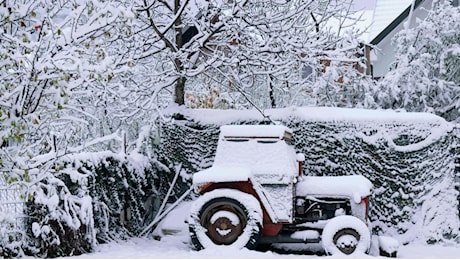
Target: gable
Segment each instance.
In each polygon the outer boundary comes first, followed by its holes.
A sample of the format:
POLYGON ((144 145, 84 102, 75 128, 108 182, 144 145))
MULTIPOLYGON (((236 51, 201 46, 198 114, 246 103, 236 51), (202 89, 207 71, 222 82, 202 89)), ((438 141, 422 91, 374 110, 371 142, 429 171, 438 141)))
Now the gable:
MULTIPOLYGON (((433 0, 415 0, 415 7, 411 15, 411 4, 404 10, 380 32, 370 41, 370 45, 374 47, 370 54, 370 58, 372 65, 372 74, 375 78, 379 78, 385 75, 389 70, 395 60, 395 53, 394 46, 392 46, 392 39, 395 35, 395 34, 404 29, 407 24, 409 29, 416 26, 416 21, 425 19, 428 14, 428 12, 431 8, 433 0)), ((382 0, 386 2, 390 0, 382 0)))
POLYGON ((379 34, 406 9, 412 4, 412 0, 376 0, 376 6, 374 12, 372 24, 370 30, 369 40, 373 39, 379 34))

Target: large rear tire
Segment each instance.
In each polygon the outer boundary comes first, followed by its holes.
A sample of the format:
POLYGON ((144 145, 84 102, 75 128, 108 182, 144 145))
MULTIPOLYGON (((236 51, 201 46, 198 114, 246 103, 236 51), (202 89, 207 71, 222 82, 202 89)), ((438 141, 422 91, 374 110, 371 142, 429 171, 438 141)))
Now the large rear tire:
POLYGON ((350 255, 356 252, 365 253, 369 250, 371 240, 370 237, 370 232, 367 226, 358 218, 351 216, 339 216, 332 219, 330 219, 324 228, 322 234, 322 244, 325 251, 331 255, 340 254, 350 255))
POLYGON ((189 220, 189 227, 192 243, 195 249, 199 250, 209 248, 220 246, 228 246, 235 247, 239 249, 245 247, 249 249, 255 249, 261 234, 262 226, 262 211, 259 202, 251 195, 237 190, 229 189, 219 189, 206 193, 197 199, 192 205, 189 220))

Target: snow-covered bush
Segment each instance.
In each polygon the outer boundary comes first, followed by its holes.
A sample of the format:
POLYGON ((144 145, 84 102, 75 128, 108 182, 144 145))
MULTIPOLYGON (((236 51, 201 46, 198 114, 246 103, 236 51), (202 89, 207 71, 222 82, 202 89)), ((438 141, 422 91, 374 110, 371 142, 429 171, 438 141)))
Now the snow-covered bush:
POLYGON ((153 205, 146 202, 160 195, 157 189, 159 170, 158 164, 152 163, 145 157, 138 155, 136 157, 132 156, 124 157, 116 156, 106 157, 97 164, 91 166, 85 165, 85 170, 93 172, 88 184, 88 188, 93 199, 94 218, 97 242, 105 242, 116 239, 125 239, 136 235, 140 233, 142 229, 152 218, 151 214, 155 214, 153 205))
POLYGON ((151 163, 147 157, 138 154, 130 155, 123 155, 106 152, 101 153, 87 153, 63 157, 54 167, 54 174, 48 174, 40 180, 32 188, 26 212, 28 216, 27 230, 28 240, 25 249, 26 254, 44 257, 52 257, 77 255, 91 251, 97 242, 105 242, 112 239, 121 239, 137 235, 143 228, 148 215, 152 209, 144 204, 150 196, 158 195, 154 185, 160 164, 151 163))
POLYGON ((17 226, 16 220, 11 212, 2 212, 2 214, 0 217, 0 255, 4 258, 11 258, 20 256, 22 253, 22 239, 24 235, 24 230, 17 226))
POLYGON ((379 88, 376 94, 378 103, 384 108, 398 109, 402 108, 408 111, 427 112, 434 113, 441 116, 447 120, 460 122, 460 15, 460 7, 453 7, 449 1, 434 1, 433 8, 429 12, 427 18, 419 23, 417 27, 399 32, 393 39, 396 59, 393 67, 379 84, 379 88))
MULTIPOLYGON (((392 111, 376 111, 352 109, 318 108, 293 108, 265 110, 266 115, 290 127, 294 132, 294 140, 297 150, 305 154, 306 160, 303 167, 305 175, 344 175, 361 174, 370 179, 376 187, 372 198, 370 216, 375 234, 396 236, 402 244, 418 240, 432 243, 454 241, 459 235, 459 216, 458 167, 455 171, 459 139, 455 133, 454 126, 441 118, 430 114, 420 113, 400 113, 392 111)), ((189 174, 211 166, 216 146, 220 126, 226 124, 259 124, 265 120, 256 110, 237 111, 233 110, 184 110, 183 114, 187 120, 176 120, 162 125, 162 153, 176 163, 183 162, 183 168, 189 174)))
POLYGON ((175 121, 163 122, 161 129, 161 138, 158 146, 159 156, 159 160, 169 167, 181 171, 181 175, 183 182, 177 186, 177 192, 179 196, 187 187, 191 182, 191 174, 203 169, 211 166, 217 145, 217 137, 220 129, 196 124, 190 125, 188 121, 174 120, 175 121))
POLYGON ((90 251, 95 246, 92 200, 86 188, 87 179, 87 175, 81 173, 62 162, 55 162, 47 172, 44 172, 39 169, 33 169, 30 173, 31 181, 28 188, 24 192, 27 196, 27 200, 25 213, 28 217, 26 221, 26 239, 23 243, 24 252, 28 255, 33 255, 41 257, 54 257, 72 255, 78 255, 90 251))
MULTIPOLYGON (((131 18, 131 13, 118 2, 108 1, 13 1, 1 2, 0 17, 3 26, 0 38, 0 71, 2 82, 0 86, 0 171, 5 179, 7 188, 15 188, 22 194, 16 198, 18 202, 27 201, 27 234, 11 240, 6 229, 0 228, 2 256, 6 256, 5 249, 16 251, 12 253, 22 255, 22 247, 26 253, 41 256, 57 256, 87 252, 96 243, 93 219, 95 213, 92 208, 93 198, 88 184, 90 173, 70 163, 79 152, 93 154, 97 151, 119 152, 121 142, 117 130, 130 123, 111 118, 115 113, 109 107, 127 108, 115 102, 113 96, 107 93, 123 93, 113 89, 111 84, 123 71, 119 65, 117 73, 113 71, 116 65, 107 45, 112 45, 131 18)), ((138 135, 140 131, 131 126, 130 131, 138 135)), ((124 143, 124 148, 129 147, 131 143, 124 143)), ((1 223, 10 224, 9 220, 1 223)))

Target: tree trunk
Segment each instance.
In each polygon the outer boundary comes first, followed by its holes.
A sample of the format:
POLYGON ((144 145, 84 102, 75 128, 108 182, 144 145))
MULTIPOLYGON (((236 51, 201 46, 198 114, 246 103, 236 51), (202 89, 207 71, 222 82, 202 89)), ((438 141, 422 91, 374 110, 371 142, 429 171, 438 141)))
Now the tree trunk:
MULTIPOLYGON (((184 97, 185 93, 184 88, 185 90, 185 85, 186 79, 184 76, 180 76, 176 81, 175 89, 174 94, 174 102, 179 105, 184 105, 185 103, 184 97)), ((177 17, 174 23, 175 23, 175 40, 177 48, 177 49, 181 49, 183 47, 182 30, 182 25, 181 27, 182 22, 180 17, 181 16, 177 17)), ((175 63, 176 69, 178 73, 182 73, 184 68, 182 62, 179 58, 175 58, 175 63)), ((175 15, 177 15, 179 11, 180 7, 180 0, 174 0, 174 11, 175 15)))
POLYGON ((274 108, 276 108, 276 103, 274 95, 273 77, 273 76, 270 75, 269 78, 269 95, 271 103, 271 107, 274 108))
POLYGON ((184 105, 185 103, 184 97, 185 93, 185 85, 186 79, 185 77, 181 77, 176 80, 176 83, 174 95, 174 102, 179 105, 184 105))

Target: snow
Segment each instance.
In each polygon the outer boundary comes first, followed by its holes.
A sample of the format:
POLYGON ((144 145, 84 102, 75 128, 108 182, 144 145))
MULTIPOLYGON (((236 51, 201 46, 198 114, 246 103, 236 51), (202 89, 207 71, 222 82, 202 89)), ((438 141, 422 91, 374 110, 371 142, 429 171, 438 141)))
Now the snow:
POLYGON ((184 234, 188 236, 188 230, 187 219, 190 213, 191 202, 183 202, 178 205, 173 209, 170 212, 159 224, 153 233, 156 235, 164 235, 161 232, 164 230, 184 231, 184 234))
MULTIPOLYGON (((342 254, 333 242, 333 238, 336 233, 342 229, 351 228, 360 234, 360 239, 357 243, 356 251, 353 253, 362 253, 367 252, 370 247, 371 239, 370 231, 366 225, 362 221, 355 217, 351 216, 339 216, 329 220, 322 232, 322 241, 323 247, 325 251, 333 255, 342 254)), ((353 238, 351 238, 347 235, 337 243, 343 242, 348 245, 350 241, 352 242, 353 238)))
POLYGON ((240 223, 239 219, 237 215, 231 212, 227 211, 220 211, 216 213, 215 213, 210 220, 210 221, 213 225, 217 220, 218 219, 223 217, 229 219, 234 226, 238 225, 240 223))
MULTIPOLYGON (((237 249, 230 247, 222 247, 215 249, 208 249, 196 251, 191 248, 189 235, 188 226, 185 222, 189 213, 191 202, 184 202, 172 211, 161 223, 165 229, 169 229, 174 228, 180 231, 177 235, 163 235, 159 241, 147 238, 134 238, 124 241, 116 241, 105 244, 98 245, 93 253, 84 254, 79 256, 61 257, 58 259, 220 259, 224 258, 229 259, 327 259, 350 258, 354 259, 358 258, 365 259, 387 259, 377 255, 379 251, 371 250, 369 254, 356 254, 349 256, 338 255, 328 256, 321 256, 308 254, 290 253, 279 253, 275 251, 260 252, 244 249, 237 249)), ((460 257, 460 245, 445 246, 439 245, 429 245, 417 243, 407 245, 400 245, 398 252, 398 258, 403 259, 451 259, 460 257)), ((306 248, 306 244, 290 244, 290 248, 306 248)))
POLYGON ((380 248, 386 252, 388 253, 392 253, 398 251, 400 245, 398 240, 395 239, 391 237, 385 236, 378 236, 378 238, 379 248, 380 248))
POLYGON ((222 236, 228 235, 231 231, 231 229, 227 229, 225 230, 218 228, 216 228, 216 231, 222 236))
POLYGON ((32 232, 35 237, 37 237, 41 234, 41 230, 40 226, 37 222, 33 222, 32 225, 32 232))
POLYGON ((242 181, 246 181, 252 176, 251 172, 249 168, 239 167, 224 167, 215 166, 196 173, 193 176, 193 184, 195 185, 204 183, 209 182, 219 182, 242 181))
POLYGON ((274 175, 295 176, 298 172, 298 166, 294 149, 278 138, 282 138, 287 128, 283 126, 271 126, 222 126, 217 149, 213 166, 225 168, 229 168, 240 167, 250 169, 252 175, 274 175), (260 136, 262 140, 258 138, 252 138, 236 140, 226 139, 226 135, 233 136, 260 136), (274 134, 277 138, 271 140, 264 137, 273 137, 274 134))
POLYGON ((284 180, 285 178, 280 178, 277 176, 270 176, 266 179, 260 178, 253 178, 253 186, 255 190, 259 196, 269 216, 273 223, 284 222, 291 222, 293 217, 292 215, 293 209, 293 200, 294 186, 291 178, 290 185, 288 180, 284 180), (265 181, 266 185, 263 184, 265 181))
POLYGON ((291 237, 295 239, 307 240, 311 239, 312 240, 314 239, 318 239, 320 236, 319 232, 315 230, 305 230, 303 231, 297 231, 292 234, 291 237))
MULTIPOLYGON (((251 251, 246 249, 238 250, 229 248, 209 249, 198 251, 191 250, 185 237, 166 236, 160 241, 142 238, 134 238, 127 241, 112 242, 108 244, 100 245, 96 252, 79 256, 60 258, 61 259, 224 259, 320 259, 329 259, 346 258, 343 256, 320 256, 304 254, 283 254, 270 251, 264 252, 251 251)), ((447 259, 457 258, 460 253, 460 248, 451 247, 419 245, 409 245, 401 247, 398 253, 398 258, 405 259, 447 259)), ((387 258, 369 255, 361 255, 358 257, 354 256, 345 257, 348 258, 386 259, 387 258)))
POLYGON ((292 135, 292 131, 287 127, 280 125, 274 125, 269 126, 263 125, 228 125, 220 127, 221 136, 225 138, 238 137, 269 137, 283 139, 286 132, 292 135))
MULTIPOLYGON (((237 250, 233 248, 222 247, 217 249, 207 249, 199 251, 195 251, 191 249, 187 230, 181 235, 169 236, 163 236, 160 241, 146 238, 133 238, 126 241, 119 241, 97 246, 95 252, 78 256, 66 257, 62 257, 57 259, 224 259, 323 259, 336 259, 343 258, 354 259, 358 258, 363 259, 389 259, 373 254, 356 254, 349 256, 341 256, 337 255, 331 256, 321 256, 308 254, 290 253, 278 253, 274 251, 261 252, 244 249, 237 250)), ((460 254, 460 247, 435 245, 413 244, 401 246, 398 252, 398 259, 456 259, 460 254)), ((305 245, 301 244, 298 246, 305 248, 305 245)))
POLYGON ((291 178, 277 178, 277 176, 294 176, 298 174, 298 167, 297 158, 302 159, 301 156, 297 156, 293 148, 279 139, 290 138, 292 132, 289 128, 279 125, 245 125, 241 126, 229 125, 225 125, 220 128, 220 134, 214 162, 212 167, 194 174, 193 179, 194 184, 213 182, 244 181, 259 176, 263 180, 263 176, 271 180, 275 178, 279 180, 283 180, 288 183, 291 182, 291 178))
MULTIPOLYGON (((393 110, 380 110, 349 108, 325 107, 287 107, 289 108, 267 109, 263 112, 272 120, 279 120, 294 117, 301 119, 308 122, 337 122, 344 121, 348 122, 401 123, 405 123, 409 122, 416 123, 429 123, 438 124, 441 126, 451 127, 449 123, 442 118, 433 114, 417 112, 408 112, 393 110)), ((208 109, 181 110, 185 115, 198 122, 211 125, 223 125, 236 122, 258 120, 262 120, 263 116, 256 109, 248 110, 230 110, 208 109)))
POLYGON ((372 183, 366 177, 359 175, 355 175, 351 176, 306 176, 302 177, 302 180, 297 183, 297 196, 319 195, 340 196, 347 196, 354 199, 355 203, 360 203, 362 198, 369 196, 373 187, 372 183))
POLYGON ((294 150, 290 151, 289 147, 285 143, 281 141, 274 143, 260 143, 256 140, 252 139, 243 144, 238 142, 228 142, 224 145, 218 145, 214 165, 221 167, 245 167, 251 169, 252 174, 257 175, 288 175, 293 176, 298 173, 294 150))

